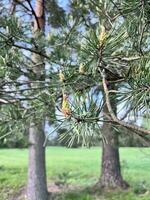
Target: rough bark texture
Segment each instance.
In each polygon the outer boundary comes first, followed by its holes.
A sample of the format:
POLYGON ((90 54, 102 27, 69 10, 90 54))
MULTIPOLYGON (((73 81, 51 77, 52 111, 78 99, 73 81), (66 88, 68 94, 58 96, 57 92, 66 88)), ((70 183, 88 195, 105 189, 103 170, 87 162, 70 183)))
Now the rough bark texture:
MULTIPOLYGON (((36 124, 31 122, 29 130, 29 158, 28 177, 27 194, 28 200, 48 200, 47 184, 46 179, 45 157, 45 147, 43 147, 44 141, 45 140, 44 127, 42 123, 37 121, 35 117, 35 120, 36 124)), ((31 14, 33 14, 35 19, 34 24, 33 31, 33 35, 35 39, 37 38, 38 40, 38 35, 39 31, 43 31, 43 35, 44 33, 45 22, 44 17, 44 0, 36 0, 35 9, 35 11, 31 14)), ((33 70, 37 79, 39 79, 41 74, 41 70, 44 69, 43 61, 42 57, 36 54, 33 54, 32 57, 33 62, 37 64, 38 65, 33 68, 33 70)), ((34 87, 38 86, 35 83, 34 87)), ((41 51, 43 50, 41 49, 36 49, 41 51)))
MULTIPOLYGON (((118 187, 126 189, 128 186, 128 185, 123 179, 121 173, 120 163, 119 154, 118 139, 118 135, 110 123, 104 123, 103 126, 103 133, 106 139, 106 143, 103 143, 102 148, 102 161, 101 176, 99 182, 99 183, 101 187, 110 188, 116 188, 118 187)), ((111 102, 113 106, 114 112, 116 111, 116 103, 115 96, 112 97, 111 102)), ((103 109, 103 112, 109 115, 109 114, 106 104, 103 109)), ((110 89, 115 89, 113 88, 112 88, 110 89)))

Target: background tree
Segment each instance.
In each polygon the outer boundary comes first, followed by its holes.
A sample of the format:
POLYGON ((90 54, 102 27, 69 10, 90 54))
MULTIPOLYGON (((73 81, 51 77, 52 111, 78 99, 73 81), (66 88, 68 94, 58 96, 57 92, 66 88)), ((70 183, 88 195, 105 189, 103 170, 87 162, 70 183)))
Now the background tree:
MULTIPOLYGON (((6 39, 9 34, 12 38, 10 43, 12 43, 8 45, 8 52, 14 44, 14 51, 12 51, 12 58, 8 56, 10 63, 2 63, 4 68, 1 75, 5 77, 2 81, 2 97, 4 94, 4 99, 1 99, 2 107, 2 121, 6 128, 1 130, 5 133, 2 133, 2 139, 9 134, 12 134, 12 130, 19 132, 22 132, 28 128, 25 127, 30 126, 29 131, 29 157, 28 180, 28 185, 27 189, 28 199, 48 199, 46 180, 45 161, 45 147, 43 146, 45 138, 44 130, 44 126, 43 119, 47 116, 43 113, 40 117, 38 112, 37 114, 35 109, 38 102, 37 98, 41 92, 34 97, 29 97, 32 93, 35 88, 35 94, 37 89, 38 88, 42 87, 43 89, 47 87, 45 81, 46 77, 44 63, 44 57, 39 54, 45 53, 42 45, 44 36, 43 33, 45 26, 44 5, 44 1, 37 1, 34 10, 33 2, 27 1, 19 2, 21 1, 12 1, 10 12, 12 19, 9 16, 7 7, 4 6, 3 9, 7 11, 6 17, 4 13, 2 24, 2 29, 6 27, 8 35, 5 38, 6 39), (21 15, 21 20, 24 19, 24 26, 28 26, 28 30, 21 31, 22 27, 17 17, 17 13, 20 17, 21 15), (8 66, 12 69, 10 77, 5 74, 5 70, 8 66), (16 61, 13 55, 14 52, 17 54, 19 52, 18 58, 18 62, 14 62, 16 61), (23 118, 29 119, 25 123, 21 125, 23 118), (29 23, 30 16, 31 14, 31 20, 34 18, 33 27, 32 26, 31 21, 29 23), (10 21, 3 24, 5 17, 10 21), (25 31, 28 31, 29 37, 25 35, 25 31), (16 39, 16 43, 19 43, 15 45, 13 39, 16 39), (28 116, 21 118, 26 113, 28 116), (13 31, 14 27, 19 28, 13 31), (26 14, 22 19, 22 14, 26 14), (22 115, 21 113, 24 109, 24 114, 22 115), (18 46, 21 44, 26 45, 24 46, 18 46), (17 48, 21 50, 15 51, 17 48), (5 120, 5 116, 7 116, 7 120, 5 120), (12 66, 13 61, 15 64, 12 66), (32 53, 32 59, 30 57, 32 53), (30 93, 27 91, 33 91, 30 93), (22 66, 18 66, 22 64, 22 66), (10 124, 8 127, 8 123, 10 124)), ((47 105, 47 107, 52 106, 52 101, 50 100, 47 105)), ((2 32, 0 36, 6 36, 2 32)), ((57 2, 53 7, 57 7, 57 2)), ((51 107, 49 111, 53 111, 51 107)), ((2 37, 2 44, 4 38, 2 37)), ((6 55, 4 51, 4 53, 4 58, 6 55)), ((1 57, 3 62, 5 60, 1 57)), ((45 104, 47 102, 42 102, 45 104)), ((9 73, 9 69, 7 72, 9 73)))
MULTIPOLYGON (((42 120, 38 121, 38 116, 35 116, 30 124, 29 131, 29 158, 28 177, 27 192, 27 196, 29 200, 32 199, 32 200, 41 199, 47 200, 48 198, 47 185, 46 175, 45 156, 45 149, 43 145, 45 139, 44 126, 43 121, 42 120)), ((33 12, 35 19, 34 18, 33 31, 33 36, 35 43, 38 39, 40 35, 44 34, 45 26, 45 15, 44 0, 37 0, 35 4, 35 8, 33 12)), ((34 64, 33 71, 35 75, 35 80, 40 80, 42 74, 44 70, 44 62, 43 57, 33 52, 32 57, 32 61, 34 64)), ((37 51, 44 52, 44 49, 37 44, 36 44, 32 47, 37 51)), ((35 87, 40 87, 40 84, 34 83, 32 83, 34 88, 35 87)), ((28 2, 30 7, 33 9, 31 4, 29 0, 28 2)))

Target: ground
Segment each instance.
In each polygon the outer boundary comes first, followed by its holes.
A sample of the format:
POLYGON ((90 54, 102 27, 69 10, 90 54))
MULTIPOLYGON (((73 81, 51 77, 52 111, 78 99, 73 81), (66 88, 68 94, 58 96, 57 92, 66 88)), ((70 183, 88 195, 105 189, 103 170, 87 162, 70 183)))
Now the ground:
MULTIPOLYGON (((121 159, 122 171, 124 178, 131 184, 131 189, 123 192, 121 191, 98 191, 93 193, 91 186, 95 184, 99 176, 100 167, 100 148, 96 147, 97 148, 85 149, 87 148, 79 149, 71 149, 60 147, 48 147, 46 153, 47 165, 48 185, 49 191, 53 192, 53 196, 57 197, 54 199, 73 200, 150 200, 150 148, 121 148, 120 151, 121 159)), ((28 149, 0 149, 0 200, 16 200, 20 193, 24 193, 27 176, 27 167, 28 149)))

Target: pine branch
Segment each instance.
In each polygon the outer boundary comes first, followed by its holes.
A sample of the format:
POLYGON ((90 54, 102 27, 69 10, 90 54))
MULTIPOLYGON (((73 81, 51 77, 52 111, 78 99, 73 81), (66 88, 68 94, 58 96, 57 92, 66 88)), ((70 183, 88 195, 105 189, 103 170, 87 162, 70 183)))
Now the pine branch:
POLYGON ((122 121, 117 118, 113 111, 110 101, 109 95, 109 91, 107 86, 107 82, 105 77, 106 77, 104 69, 102 73, 101 72, 102 77, 103 87, 105 95, 106 100, 106 104, 110 115, 111 117, 114 121, 115 122, 119 124, 120 124, 120 125, 133 130, 147 135, 148 134, 150 134, 150 130, 145 129, 136 125, 132 125, 128 123, 122 121))

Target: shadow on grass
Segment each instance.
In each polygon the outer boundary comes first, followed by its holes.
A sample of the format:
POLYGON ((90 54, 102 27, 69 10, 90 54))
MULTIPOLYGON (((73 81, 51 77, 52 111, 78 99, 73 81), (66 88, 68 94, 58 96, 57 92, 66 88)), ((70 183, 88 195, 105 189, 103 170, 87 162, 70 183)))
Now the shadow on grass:
MULTIPOLYGON (((135 194, 134 190, 132 189, 124 190, 126 191, 120 190, 108 190, 96 189, 92 187, 90 187, 82 188, 78 186, 71 189, 67 188, 61 188, 58 192, 58 190, 56 191, 53 187, 53 191, 49 191, 49 200, 150 200, 150 190, 147 190, 146 192, 139 194, 135 194)), ((9 200, 25 200, 26 193, 26 189, 24 188, 22 188, 14 197, 9 200)))
MULTIPOLYGON (((50 200, 91 200, 95 199, 94 194, 91 189, 92 188, 83 188, 75 187, 77 188, 72 189, 74 188, 70 189, 65 189, 67 190, 63 189, 61 192, 51 193, 50 194, 50 200)), ((100 193, 99 191, 99 195, 101 195, 100 193)), ((97 194, 98 196, 98 191, 97 194)))
POLYGON ((134 190, 132 189, 124 190, 105 190, 98 188, 91 187, 88 187, 84 188, 78 188, 71 190, 66 190, 56 193, 50 193, 50 200, 150 200, 150 190, 145 190, 144 193, 136 194, 134 190))
MULTIPOLYGON (((61 177, 61 180, 60 177, 58 182, 58 180, 49 182, 48 186, 49 196, 49 200, 150 200, 150 189, 147 184, 143 182, 135 185, 127 190, 115 189, 104 190, 103 188, 97 187, 92 185, 92 184, 88 186, 82 185, 73 185, 66 182, 68 181, 61 181, 65 179, 61 177)), ((14 197, 9 199, 9 198, 1 199, 4 200, 25 200, 26 194, 26 189, 27 188, 23 187, 17 192, 16 192, 14 197)))

